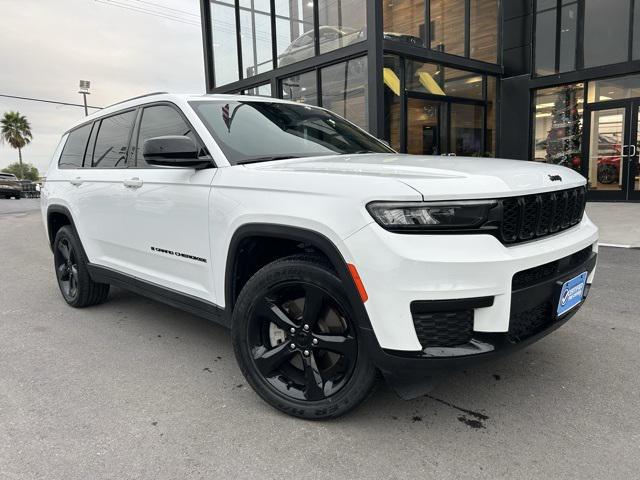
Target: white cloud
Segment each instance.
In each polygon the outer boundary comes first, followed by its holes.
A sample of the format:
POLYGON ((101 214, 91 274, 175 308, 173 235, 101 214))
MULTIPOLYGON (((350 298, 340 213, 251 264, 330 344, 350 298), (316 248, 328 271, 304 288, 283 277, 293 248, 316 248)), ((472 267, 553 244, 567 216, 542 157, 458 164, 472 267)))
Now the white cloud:
MULTIPOLYGON (((106 106, 129 97, 154 91, 190 92, 199 93, 205 90, 201 27, 124 9, 91 0, 0 0, 0 94, 41 98, 81 104, 82 98, 77 92, 79 79, 91 80, 91 95, 87 98, 90 105, 106 106)), ((35 164, 43 173, 61 135, 71 123, 84 115, 82 108, 0 98, 0 115, 7 110, 18 110, 30 120, 35 140, 23 150, 23 161, 35 164)), ((183 18, 199 24, 199 0, 156 0, 140 3, 146 8, 157 9, 157 5, 188 12, 193 15, 178 14, 183 18)), ((0 145, 0 168, 17 160, 17 152, 5 145, 0 145)), ((124 0, 131 5, 138 0, 124 0)))

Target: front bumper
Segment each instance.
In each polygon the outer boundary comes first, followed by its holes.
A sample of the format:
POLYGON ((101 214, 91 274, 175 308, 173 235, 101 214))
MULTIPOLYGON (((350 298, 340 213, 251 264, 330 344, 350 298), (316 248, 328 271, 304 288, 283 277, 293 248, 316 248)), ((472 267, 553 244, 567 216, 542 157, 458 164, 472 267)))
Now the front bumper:
POLYGON ((20 196, 21 194, 21 189, 15 188, 1 187, 0 185, 0 196, 20 196))
MULTIPOLYGON (((474 309, 473 332, 502 333, 509 331, 512 295, 512 278, 519 272, 567 257, 590 246, 597 252, 597 228, 585 215, 581 223, 560 233, 529 242, 507 247, 491 235, 412 235, 391 233, 374 224, 369 225, 344 240, 347 260, 355 265, 369 297, 365 304, 366 312, 378 342, 382 349, 413 352, 423 350, 415 330, 411 310, 411 302, 493 297, 493 305, 474 309)), ((595 273, 591 272, 587 281, 590 285, 595 273)))
POLYGON ((387 232, 376 225, 369 225, 344 241, 350 252, 357 252, 351 259, 356 266, 369 296, 365 305, 370 324, 361 328, 361 335, 374 362, 394 389, 403 397, 410 398, 427 392, 435 379, 448 370, 468 363, 496 357, 526 346, 553 331, 572 317, 579 307, 558 318, 555 312, 562 282, 588 271, 585 298, 595 274, 597 253, 597 229, 585 215, 581 223, 561 233, 526 243, 505 247, 494 237, 487 235, 404 235, 387 232), (471 316, 470 337, 462 343, 451 346, 424 346, 424 335, 419 339, 412 309, 415 304, 462 305, 471 316))
POLYGON ((513 291, 509 331, 502 333, 472 332, 470 339, 466 343, 453 347, 431 347, 415 352, 397 351, 381 349, 372 329, 361 329, 365 342, 374 362, 389 383, 400 396, 409 399, 427 393, 437 379, 450 370, 462 367, 467 363, 488 360, 511 353, 535 342, 561 326, 574 316, 584 303, 588 294, 590 284, 585 288, 582 301, 579 306, 560 316, 555 315, 562 284, 586 271, 591 278, 596 266, 597 253, 593 250, 579 263, 559 267, 560 271, 541 280, 513 291), (525 320, 525 328, 519 323, 522 316, 525 320), (531 314, 538 311, 538 315, 531 314))

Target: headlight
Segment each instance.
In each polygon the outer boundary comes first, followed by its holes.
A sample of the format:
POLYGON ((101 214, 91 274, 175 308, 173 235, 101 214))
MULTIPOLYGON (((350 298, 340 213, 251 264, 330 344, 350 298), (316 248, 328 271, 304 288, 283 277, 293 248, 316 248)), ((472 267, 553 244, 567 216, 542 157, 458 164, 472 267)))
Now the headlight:
POLYGON ((368 211, 379 224, 386 229, 396 231, 427 230, 452 230, 476 228, 484 224, 489 218, 490 209, 498 204, 496 200, 482 200, 477 201, 425 202, 409 202, 405 203, 385 202, 372 202, 367 205, 368 211))

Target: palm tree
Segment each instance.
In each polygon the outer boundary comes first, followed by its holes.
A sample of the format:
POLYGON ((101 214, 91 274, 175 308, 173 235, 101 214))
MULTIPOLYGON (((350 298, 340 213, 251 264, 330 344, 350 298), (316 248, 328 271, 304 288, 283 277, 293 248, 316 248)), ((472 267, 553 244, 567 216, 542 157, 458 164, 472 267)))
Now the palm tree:
POLYGON ((3 117, 0 121, 0 143, 6 142, 13 148, 17 149, 19 154, 19 158, 21 178, 24 177, 24 173, 21 150, 29 143, 33 137, 31 131, 30 125, 26 117, 17 112, 10 111, 5 113, 3 117))

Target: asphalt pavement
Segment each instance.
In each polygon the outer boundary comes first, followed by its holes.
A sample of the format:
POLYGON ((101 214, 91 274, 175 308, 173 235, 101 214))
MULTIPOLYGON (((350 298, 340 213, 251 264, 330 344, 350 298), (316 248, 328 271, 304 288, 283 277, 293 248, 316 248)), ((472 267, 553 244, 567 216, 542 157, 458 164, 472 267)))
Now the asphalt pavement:
POLYGON ((366 404, 347 416, 330 422, 311 422, 290 418, 269 407, 248 387, 235 362, 228 332, 219 326, 164 305, 115 288, 106 304, 82 310, 69 308, 59 295, 52 268, 52 259, 38 212, 25 209, 23 213, 0 213, 0 479, 214 479, 275 478, 334 479, 433 478, 444 479, 637 478, 640 467, 640 335, 640 250, 602 248, 595 283, 585 307, 563 327, 543 340, 511 356, 455 373, 428 396, 411 401, 400 400, 384 384, 366 404))

